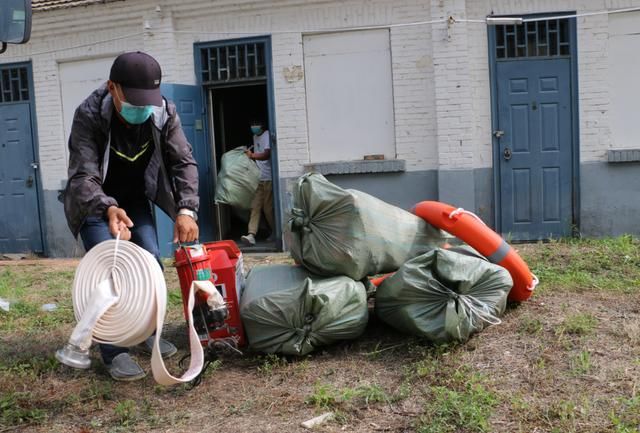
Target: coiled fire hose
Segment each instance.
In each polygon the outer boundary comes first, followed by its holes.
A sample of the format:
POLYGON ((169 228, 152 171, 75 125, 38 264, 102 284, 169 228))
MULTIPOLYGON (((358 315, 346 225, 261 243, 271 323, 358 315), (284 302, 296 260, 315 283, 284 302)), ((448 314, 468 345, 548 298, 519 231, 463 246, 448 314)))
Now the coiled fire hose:
POLYGON ((190 350, 191 354, 189 368, 181 377, 174 377, 166 370, 159 348, 159 342, 165 317, 167 296, 163 272, 153 255, 131 242, 117 239, 104 241, 91 249, 80 262, 76 271, 72 291, 74 314, 78 323, 65 347, 56 352, 56 358, 64 364, 77 368, 89 368, 89 351, 92 341, 125 347, 129 347, 143 342, 156 331, 151 360, 152 375, 159 384, 170 385, 188 382, 196 378, 202 369, 204 361, 204 352, 193 324, 194 293, 198 290, 204 290, 212 301, 225 302, 211 281, 194 281, 191 286, 188 299, 188 326, 190 350))

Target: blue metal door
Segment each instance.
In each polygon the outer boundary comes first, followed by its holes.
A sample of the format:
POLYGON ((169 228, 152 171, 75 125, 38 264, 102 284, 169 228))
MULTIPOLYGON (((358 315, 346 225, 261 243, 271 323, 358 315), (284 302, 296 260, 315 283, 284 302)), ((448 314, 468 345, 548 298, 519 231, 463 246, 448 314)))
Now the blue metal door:
POLYGON ((501 229, 503 235, 515 240, 532 240, 571 236, 572 214, 572 133, 571 64, 569 58, 534 60, 514 60, 497 62, 497 82, 498 128, 493 134, 497 137, 499 168, 499 190, 501 229))
POLYGON ((0 253, 43 252, 43 247, 36 172, 37 166, 34 155, 31 110, 29 101, 16 103, 0 104, 0 253))
MULTIPOLYGON (((198 164, 200 206, 198 214, 198 224, 200 232, 200 241, 214 241, 213 199, 210 179, 211 175, 210 164, 211 159, 210 152, 204 133, 202 95, 199 87, 195 86, 176 84, 163 84, 161 88, 163 95, 169 100, 174 102, 181 120, 183 130, 187 139, 193 148, 193 155, 198 164)), ((172 239, 173 235, 173 223, 167 215, 157 208, 156 213, 156 221, 161 257, 173 257, 172 239)))

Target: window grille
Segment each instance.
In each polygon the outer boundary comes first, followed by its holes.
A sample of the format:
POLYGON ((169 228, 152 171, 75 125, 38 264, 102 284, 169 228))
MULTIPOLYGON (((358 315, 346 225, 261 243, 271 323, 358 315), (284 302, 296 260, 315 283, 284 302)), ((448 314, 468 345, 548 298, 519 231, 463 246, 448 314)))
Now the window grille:
POLYGON ((565 18, 540 21, 526 22, 519 25, 503 25, 495 26, 496 38, 496 59, 503 59, 537 57, 557 57, 570 55, 569 19, 565 18))
POLYGON ((201 70, 203 84, 215 84, 266 79, 265 50, 265 43, 255 42, 257 43, 249 43, 210 47, 201 49, 202 71, 201 70))
POLYGON ((15 67, 11 68, 0 68, 0 103, 4 103, 24 101, 28 101, 30 98, 30 94, 28 76, 26 67, 15 67))

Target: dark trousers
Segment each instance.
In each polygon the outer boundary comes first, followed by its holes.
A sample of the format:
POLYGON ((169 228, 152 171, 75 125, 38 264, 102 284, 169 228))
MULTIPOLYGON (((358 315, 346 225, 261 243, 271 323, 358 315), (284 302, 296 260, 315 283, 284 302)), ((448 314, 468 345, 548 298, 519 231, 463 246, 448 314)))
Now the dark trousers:
MULTIPOLYGON (((130 240, 147 251, 154 255, 162 267, 160 259, 155 223, 149 202, 145 200, 127 204, 121 205, 134 224, 130 229, 132 235, 130 240)), ((108 222, 105 218, 92 216, 87 218, 80 230, 80 234, 86 251, 88 251, 94 246, 106 240, 115 239, 109 231, 108 222)), ((106 364, 110 364, 115 356, 119 354, 128 352, 128 348, 105 344, 99 344, 100 349, 103 360, 106 364)))

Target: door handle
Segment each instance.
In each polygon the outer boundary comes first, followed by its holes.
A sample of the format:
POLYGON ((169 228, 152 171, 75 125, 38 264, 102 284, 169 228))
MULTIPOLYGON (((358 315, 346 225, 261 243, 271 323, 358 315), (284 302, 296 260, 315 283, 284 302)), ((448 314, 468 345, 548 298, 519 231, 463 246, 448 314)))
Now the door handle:
POLYGON ((27 178, 26 183, 26 187, 31 188, 33 186, 34 182, 33 176, 31 175, 27 178))
POLYGON ((504 136, 505 132, 502 130, 495 130, 494 132, 493 130, 493 135, 497 138, 499 139, 500 138, 503 136, 504 136))
POLYGON ((510 148, 506 147, 503 152, 503 156, 505 160, 510 160, 512 156, 512 152, 510 148))

